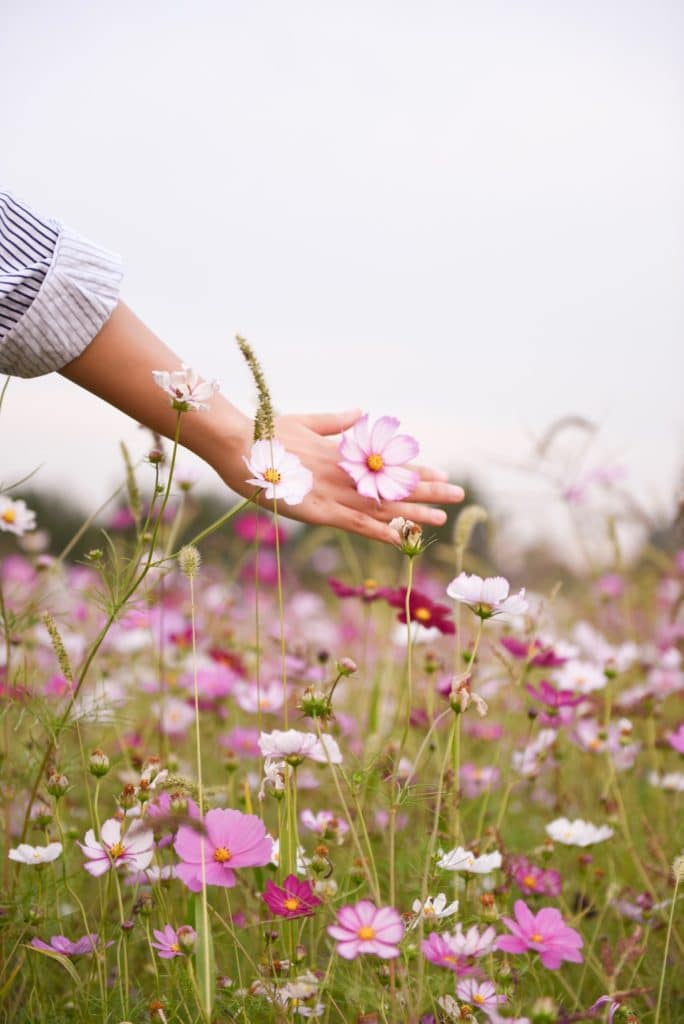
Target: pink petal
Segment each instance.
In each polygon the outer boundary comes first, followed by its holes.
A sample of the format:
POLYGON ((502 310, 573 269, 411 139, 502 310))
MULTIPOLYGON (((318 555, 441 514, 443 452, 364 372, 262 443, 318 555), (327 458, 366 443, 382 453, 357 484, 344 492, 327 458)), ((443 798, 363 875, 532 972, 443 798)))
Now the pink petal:
POLYGON ((521 900, 516 900, 514 907, 514 911, 517 921, 522 929, 527 933, 531 934, 537 930, 537 924, 535 915, 529 909, 525 903, 521 900))
POLYGON ((391 416, 383 416, 375 424, 372 431, 370 441, 371 452, 382 453, 384 459, 384 450, 400 425, 400 421, 391 416))
POLYGON ((357 484, 364 476, 368 474, 368 468, 365 462, 359 463, 347 461, 342 461, 337 464, 348 473, 357 484))
POLYGON ((397 501, 409 496, 418 482, 418 475, 411 471, 404 470, 398 467, 387 467, 377 475, 376 481, 377 489, 381 497, 389 501, 397 501))
MULTIPOLYGON (((187 826, 180 826, 177 833, 174 843, 174 849, 178 856, 184 861, 196 864, 200 863, 201 859, 201 846, 202 840, 196 831, 187 826)), ((208 846, 205 855, 207 857, 211 856, 208 846)))
POLYGON ((522 953, 526 951, 528 947, 524 939, 511 935, 502 935, 497 938, 495 945, 495 949, 513 953, 522 953))
POLYGON ((99 860, 93 860, 89 861, 83 865, 86 871, 87 871, 94 877, 98 877, 109 871, 111 864, 108 858, 99 860))
POLYGON ((330 925, 327 930, 332 937, 340 941, 351 941, 351 937, 356 934, 353 929, 345 928, 334 925, 330 925))
POLYGON ((181 863, 176 866, 176 876, 182 880, 188 889, 194 892, 200 892, 202 888, 198 865, 192 864, 181 863))
POLYGON ((342 435, 339 446, 339 453, 343 459, 355 462, 366 463, 367 454, 355 440, 351 434, 348 432, 342 435))
POLYGON ((356 939, 351 941, 343 942, 337 945, 337 953, 344 958, 348 960, 354 959, 362 950, 362 943, 356 939))
POLYGON ((366 414, 359 419, 354 425, 352 429, 353 437, 357 443, 365 453, 370 453, 370 439, 368 425, 368 415, 366 414))
POLYGON ((376 483, 376 475, 371 472, 367 472, 361 479, 357 481, 357 492, 361 495, 375 500, 379 502, 380 500, 376 483))
POLYGON ((418 455, 420 450, 417 440, 409 435, 398 435, 391 440, 381 452, 383 460, 386 465, 400 465, 410 461, 418 455))
MULTIPOLYGON (((383 943, 378 941, 374 941, 367 944, 373 948, 367 950, 384 959, 394 958, 400 954, 400 951, 397 946, 383 943)), ((361 950, 365 952, 366 950, 361 950)))

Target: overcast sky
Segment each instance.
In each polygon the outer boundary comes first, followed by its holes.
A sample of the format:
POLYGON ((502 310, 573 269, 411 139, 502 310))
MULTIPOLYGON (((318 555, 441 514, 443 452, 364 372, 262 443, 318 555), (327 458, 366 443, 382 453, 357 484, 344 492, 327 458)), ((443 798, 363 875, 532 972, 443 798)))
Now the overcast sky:
MULTIPOLYGON (((246 409, 252 389, 232 340, 237 331, 249 338, 264 363, 276 403, 284 411, 362 406, 373 414, 392 413, 422 441, 426 458, 464 472, 473 468, 494 499, 503 503, 519 492, 515 477, 500 467, 524 457, 531 441, 557 416, 577 412, 601 425, 589 462, 620 461, 647 505, 665 508, 677 489, 682 452, 683 203, 682 89, 684 10, 680 2, 581 0, 528 2, 199 0, 102 3, 5 1, 0 46, 3 136, 0 182, 45 212, 124 255, 123 296, 166 342, 246 409)), ((12 381, 0 422, 1 480, 43 465, 35 481, 60 481, 92 504, 116 478, 117 439, 138 436, 126 419, 55 375, 31 382, 12 381)))

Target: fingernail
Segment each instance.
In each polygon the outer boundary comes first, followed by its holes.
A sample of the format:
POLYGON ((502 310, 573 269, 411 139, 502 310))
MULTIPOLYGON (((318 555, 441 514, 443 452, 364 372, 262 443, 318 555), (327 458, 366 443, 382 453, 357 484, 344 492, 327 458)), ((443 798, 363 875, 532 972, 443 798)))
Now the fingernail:
POLYGON ((432 512, 430 518, 431 521, 434 525, 439 526, 443 525, 447 521, 447 516, 445 512, 441 510, 437 510, 432 512))
POLYGON ((464 492, 463 488, 457 485, 450 485, 448 489, 449 496, 459 500, 464 497, 464 492))

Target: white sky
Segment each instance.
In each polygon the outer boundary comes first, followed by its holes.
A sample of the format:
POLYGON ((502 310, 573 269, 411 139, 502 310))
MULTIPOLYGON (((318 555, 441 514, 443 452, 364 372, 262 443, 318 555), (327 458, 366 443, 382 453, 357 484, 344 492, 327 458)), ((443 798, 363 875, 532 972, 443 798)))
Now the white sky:
MULTIPOLYGON (((422 441, 426 459, 459 469, 473 469, 494 498, 534 517, 540 506, 500 464, 523 457, 532 437, 563 413, 582 413, 602 426, 594 462, 607 456, 626 465, 645 505, 665 508, 676 490, 682 450, 683 204, 682 98, 684 9, 678 1, 525 2, 212 0, 99 3, 4 0, 0 49, 3 139, 0 181, 40 209, 123 254, 126 267, 123 296, 165 341, 245 408, 252 390, 232 339, 236 330, 248 337, 260 355, 279 408, 308 411, 359 405, 375 414, 392 413, 422 441)), ((31 382, 12 381, 0 423, 1 477, 5 482, 42 464, 36 483, 60 481, 92 504, 116 478, 118 438, 139 436, 126 419, 54 375, 31 382)))

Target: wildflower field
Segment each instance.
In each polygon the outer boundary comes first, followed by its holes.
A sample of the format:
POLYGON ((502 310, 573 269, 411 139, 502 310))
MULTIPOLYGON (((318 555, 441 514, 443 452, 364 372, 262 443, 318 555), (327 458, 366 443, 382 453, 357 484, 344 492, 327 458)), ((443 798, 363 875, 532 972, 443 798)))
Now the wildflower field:
MULTIPOLYGON (((684 673, 681 663, 684 552, 650 547, 628 569, 616 552, 615 565, 534 586, 523 571, 510 583, 471 543, 488 514, 470 503, 437 539, 400 520, 394 549, 324 528, 299 529, 247 500, 198 530, 188 481, 175 476, 176 446, 141 467, 126 466, 126 500, 107 521, 97 548, 84 547, 78 534, 63 551, 47 555, 34 514, 17 495, 1 495, 0 690, 2 697, 2 878, 0 894, 0 1019, 9 1022, 283 1022, 311 1018, 326 1022, 670 1022, 684 1021, 683 837, 684 673)), ((415 452, 384 424, 377 444, 365 423, 344 441, 341 456, 355 484, 380 501, 411 474, 403 465, 415 452)), ((308 486, 305 472, 267 436, 257 441, 245 473, 254 488, 279 502, 278 481, 290 480, 283 500, 295 503, 308 486)), ((178 415, 201 415, 189 392, 175 391, 178 415)))

